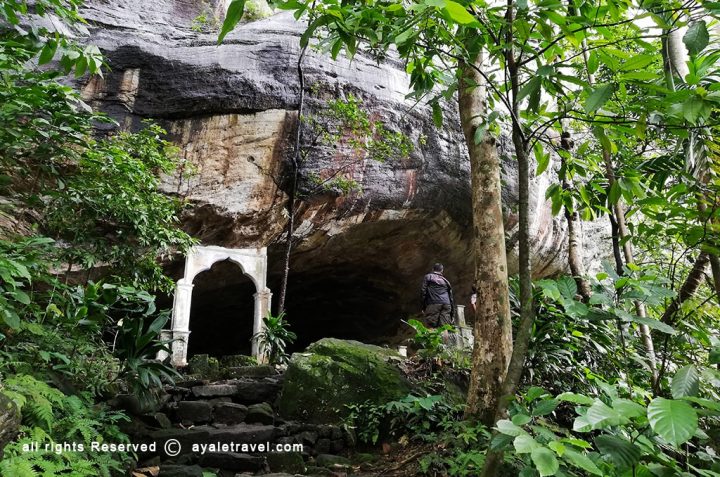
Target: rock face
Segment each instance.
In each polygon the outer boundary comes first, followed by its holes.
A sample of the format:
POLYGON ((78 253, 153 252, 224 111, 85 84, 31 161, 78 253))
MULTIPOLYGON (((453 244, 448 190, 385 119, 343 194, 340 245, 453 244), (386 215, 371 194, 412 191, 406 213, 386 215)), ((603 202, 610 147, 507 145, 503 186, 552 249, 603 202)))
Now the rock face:
MULTIPOLYGON (((288 169, 297 119, 299 84, 296 68, 303 25, 286 12, 240 26, 218 47, 215 33, 197 33, 190 28, 203 3, 187 0, 115 1, 88 0, 82 13, 92 26, 89 41, 101 47, 111 69, 104 78, 85 79, 80 86, 86 101, 117 119, 124 127, 139 128, 141 119, 153 118, 165 126, 197 173, 188 179, 167 177, 165 189, 188 199, 192 206, 184 220, 186 229, 205 244, 238 247, 270 246, 270 286, 275 289, 281 267, 288 169)), ((421 277, 435 261, 442 261, 461 303, 467 301, 473 273, 470 239, 471 226, 469 166, 455 105, 446 105, 444 128, 434 128, 429 108, 404 98, 409 91, 404 66, 392 59, 380 64, 363 55, 335 60, 310 50, 304 63, 308 114, 319 112, 327 100, 352 94, 362 100, 364 109, 392 130, 401 131, 415 144, 409 156, 381 163, 361 158, 347 172, 362 188, 362 192, 346 194, 322 193, 307 196, 300 206, 287 308, 303 345, 326 335, 380 341, 402 330, 400 319, 419 310, 418 290, 421 277)), ((254 288, 233 270, 196 279, 197 310, 193 310, 193 339, 203 341, 197 325, 212 319, 223 330, 241 320, 231 310, 242 308, 242 301, 251 302, 254 288), (204 304, 200 292, 210 297, 204 304)), ((566 258, 564 221, 552 217, 543 195, 550 179, 545 175, 533 181, 532 226, 535 276, 547 276, 564 269, 566 258)), ((505 166, 506 229, 511 272, 517 263, 516 170, 509 141, 501 137, 500 150, 505 166)), ((301 168, 301 188, 308 190, 312 176, 325 177, 347 159, 330 145, 316 148, 301 168)), ((216 1, 205 3, 221 13, 224 5, 216 1)))
POLYGON ((400 357, 395 353, 386 349, 353 341, 325 338, 311 345, 304 353, 294 353, 286 372, 279 401, 279 409, 283 418, 301 420, 314 423, 336 423, 349 413, 347 405, 360 404, 369 401, 380 404, 403 397, 408 394, 410 388, 398 368, 391 360, 400 357))

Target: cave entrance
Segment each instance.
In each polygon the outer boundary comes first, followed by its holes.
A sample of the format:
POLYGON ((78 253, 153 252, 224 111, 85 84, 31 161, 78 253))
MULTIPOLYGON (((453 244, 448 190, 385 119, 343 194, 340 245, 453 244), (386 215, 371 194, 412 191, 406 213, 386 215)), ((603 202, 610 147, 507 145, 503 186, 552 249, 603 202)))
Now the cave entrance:
MULTIPOLYGON (((199 333, 197 345, 193 345, 193 352, 217 355, 237 353, 243 346, 242 338, 236 338, 244 335, 244 322, 252 323, 250 336, 263 330, 263 319, 270 309, 272 294, 266 285, 267 267, 267 248, 241 249, 231 249, 214 246, 196 246, 189 250, 185 264, 184 277, 177 282, 174 296, 172 322, 172 329, 164 332, 164 338, 173 338, 171 363, 176 366, 186 366, 191 332, 190 319, 194 309, 196 318, 192 323, 199 333), (253 291, 252 315, 248 312, 247 318, 241 317, 242 302, 228 301, 227 289, 242 301, 242 290, 253 291), (193 307, 195 280, 198 276, 199 304, 193 307), (222 285, 222 279, 235 283, 237 287, 222 285), (244 281, 243 275, 249 280, 250 284, 244 281), (234 288, 238 289, 237 296, 233 292, 234 288), (207 271, 204 279, 201 274, 207 271)), ((253 340, 250 347, 252 355, 263 363, 264 357, 257 343, 253 340)))
POLYGON ((253 322, 255 286, 251 279, 244 274, 238 265, 228 260, 214 263, 211 268, 198 274, 193 281, 193 296, 190 314, 190 322, 191 338, 188 342, 188 357, 198 354, 207 354, 216 357, 237 354, 251 355, 251 340, 253 333, 253 322))

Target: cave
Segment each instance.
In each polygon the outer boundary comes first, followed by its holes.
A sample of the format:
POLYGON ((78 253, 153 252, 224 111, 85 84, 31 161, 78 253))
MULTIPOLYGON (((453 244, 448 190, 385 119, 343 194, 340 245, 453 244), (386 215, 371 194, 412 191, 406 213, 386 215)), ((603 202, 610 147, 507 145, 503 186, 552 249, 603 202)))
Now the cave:
POLYGON ((224 260, 216 263, 209 269, 198 274, 194 280, 193 296, 190 315, 190 327, 191 333, 188 343, 188 357, 198 354, 207 354, 213 356, 220 356, 236 354, 251 355, 251 339, 252 335, 255 286, 251 279, 244 274, 240 266, 228 260, 224 260))
MULTIPOLYGON (((325 266, 310 270, 292 272, 289 279, 286 303, 287 317, 291 329, 299 336, 290 351, 305 349, 311 343, 326 337, 357 340, 362 342, 376 344, 390 344, 396 340, 402 324, 398 304, 400 297, 398 290, 394 289, 390 273, 371 267, 360 267, 356 264, 344 263, 331 267, 325 266)), ((279 285, 280 277, 271 277, 271 286, 275 281, 279 285)))

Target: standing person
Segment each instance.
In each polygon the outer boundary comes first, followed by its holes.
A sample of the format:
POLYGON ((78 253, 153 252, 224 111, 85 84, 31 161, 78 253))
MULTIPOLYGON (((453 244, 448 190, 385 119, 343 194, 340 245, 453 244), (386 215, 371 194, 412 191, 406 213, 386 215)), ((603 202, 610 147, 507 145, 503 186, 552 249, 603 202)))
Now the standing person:
POLYGON ((442 264, 435 263, 431 272, 424 277, 421 289, 422 309, 426 322, 426 326, 436 328, 446 324, 452 325, 454 316, 454 304, 452 288, 448 280, 444 277, 443 272, 444 268, 442 264))

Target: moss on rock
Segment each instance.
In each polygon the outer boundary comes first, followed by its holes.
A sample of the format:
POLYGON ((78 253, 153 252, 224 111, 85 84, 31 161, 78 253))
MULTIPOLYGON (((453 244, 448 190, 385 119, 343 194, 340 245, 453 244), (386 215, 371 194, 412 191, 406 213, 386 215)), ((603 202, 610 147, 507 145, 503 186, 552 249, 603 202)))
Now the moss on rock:
POLYGON ((282 416, 287 419, 300 419, 315 423, 336 423, 348 415, 347 405, 365 402, 384 403, 407 395, 411 388, 394 362, 399 359, 398 354, 391 350, 354 341, 325 338, 309 346, 305 352, 293 354, 286 373, 279 401, 279 409, 282 416))

